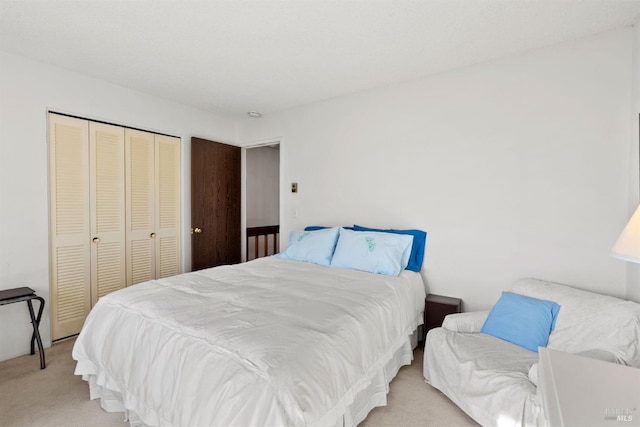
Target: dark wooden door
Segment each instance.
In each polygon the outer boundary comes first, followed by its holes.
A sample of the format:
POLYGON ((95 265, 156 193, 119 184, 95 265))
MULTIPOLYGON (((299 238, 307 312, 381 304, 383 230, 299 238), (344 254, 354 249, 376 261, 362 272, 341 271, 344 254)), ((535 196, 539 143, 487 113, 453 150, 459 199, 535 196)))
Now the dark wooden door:
POLYGON ((240 226, 241 186, 241 148, 198 138, 191 138, 191 202, 192 250, 192 271, 216 266, 241 262, 241 230, 240 226))

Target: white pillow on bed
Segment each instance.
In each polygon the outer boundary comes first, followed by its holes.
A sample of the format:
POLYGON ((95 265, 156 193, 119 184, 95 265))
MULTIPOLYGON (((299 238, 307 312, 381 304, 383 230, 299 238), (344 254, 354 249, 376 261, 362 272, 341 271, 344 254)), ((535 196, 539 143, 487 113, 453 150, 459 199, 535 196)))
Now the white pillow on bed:
POLYGON ((285 251, 276 256, 280 258, 300 261, 304 261, 327 266, 330 265, 338 237, 339 228, 329 228, 313 231, 292 231, 289 235, 288 247, 285 251))
POLYGON ((381 232, 355 231, 340 228, 339 237, 331 263, 331 267, 339 267, 360 270, 368 272, 393 276, 398 276, 407 266, 411 252, 413 236, 404 234, 394 234, 381 232))

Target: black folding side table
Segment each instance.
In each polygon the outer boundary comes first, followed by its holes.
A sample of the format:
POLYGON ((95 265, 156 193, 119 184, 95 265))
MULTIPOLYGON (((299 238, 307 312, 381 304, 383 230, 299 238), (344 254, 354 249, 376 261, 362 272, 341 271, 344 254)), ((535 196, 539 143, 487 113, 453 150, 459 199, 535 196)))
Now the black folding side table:
POLYGON ((26 301, 27 303, 33 327, 33 331, 30 346, 30 353, 31 355, 35 354, 34 341, 37 341, 39 352, 41 369, 45 369, 45 355, 43 346, 39 332, 39 325, 44 307, 45 303, 44 299, 36 295, 34 290, 28 287, 21 287, 4 290, 0 290, 0 306, 19 302, 26 301), (33 299, 39 300, 40 304, 37 316, 35 316, 32 304, 33 299))

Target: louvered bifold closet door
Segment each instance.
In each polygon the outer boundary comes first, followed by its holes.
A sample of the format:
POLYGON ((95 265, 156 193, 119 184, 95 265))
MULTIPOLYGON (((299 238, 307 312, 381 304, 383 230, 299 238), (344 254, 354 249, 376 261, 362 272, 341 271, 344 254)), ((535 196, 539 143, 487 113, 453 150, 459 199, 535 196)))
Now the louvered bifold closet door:
POLYGON ((155 164, 156 202, 156 278, 172 276, 180 273, 180 244, 179 240, 180 216, 180 139, 175 137, 155 135, 156 151, 155 164))
POLYGON ((91 292, 92 306, 96 303, 99 298, 111 292, 125 287, 126 283, 125 233, 124 138, 124 128, 116 126, 91 122, 89 126, 91 186, 91 254, 92 261, 91 280, 91 292))
POLYGON ((88 121, 53 114, 49 114, 50 238, 50 258, 52 339, 59 339, 79 332, 91 307, 90 284, 90 210, 88 121))
POLYGON ((156 268, 155 245, 155 162, 155 134, 129 129, 125 129, 126 214, 126 236, 127 286, 156 278, 155 277, 156 268))

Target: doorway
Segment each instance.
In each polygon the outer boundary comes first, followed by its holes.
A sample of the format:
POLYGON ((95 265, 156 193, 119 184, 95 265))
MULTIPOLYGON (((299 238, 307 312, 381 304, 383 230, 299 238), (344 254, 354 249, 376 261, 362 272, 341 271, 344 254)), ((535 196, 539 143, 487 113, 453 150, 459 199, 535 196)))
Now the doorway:
POLYGON ((279 252, 280 242, 279 228, 280 224, 280 141, 274 141, 246 147, 243 151, 245 190, 244 217, 243 238, 243 259, 247 261, 260 257, 272 255, 279 252))

